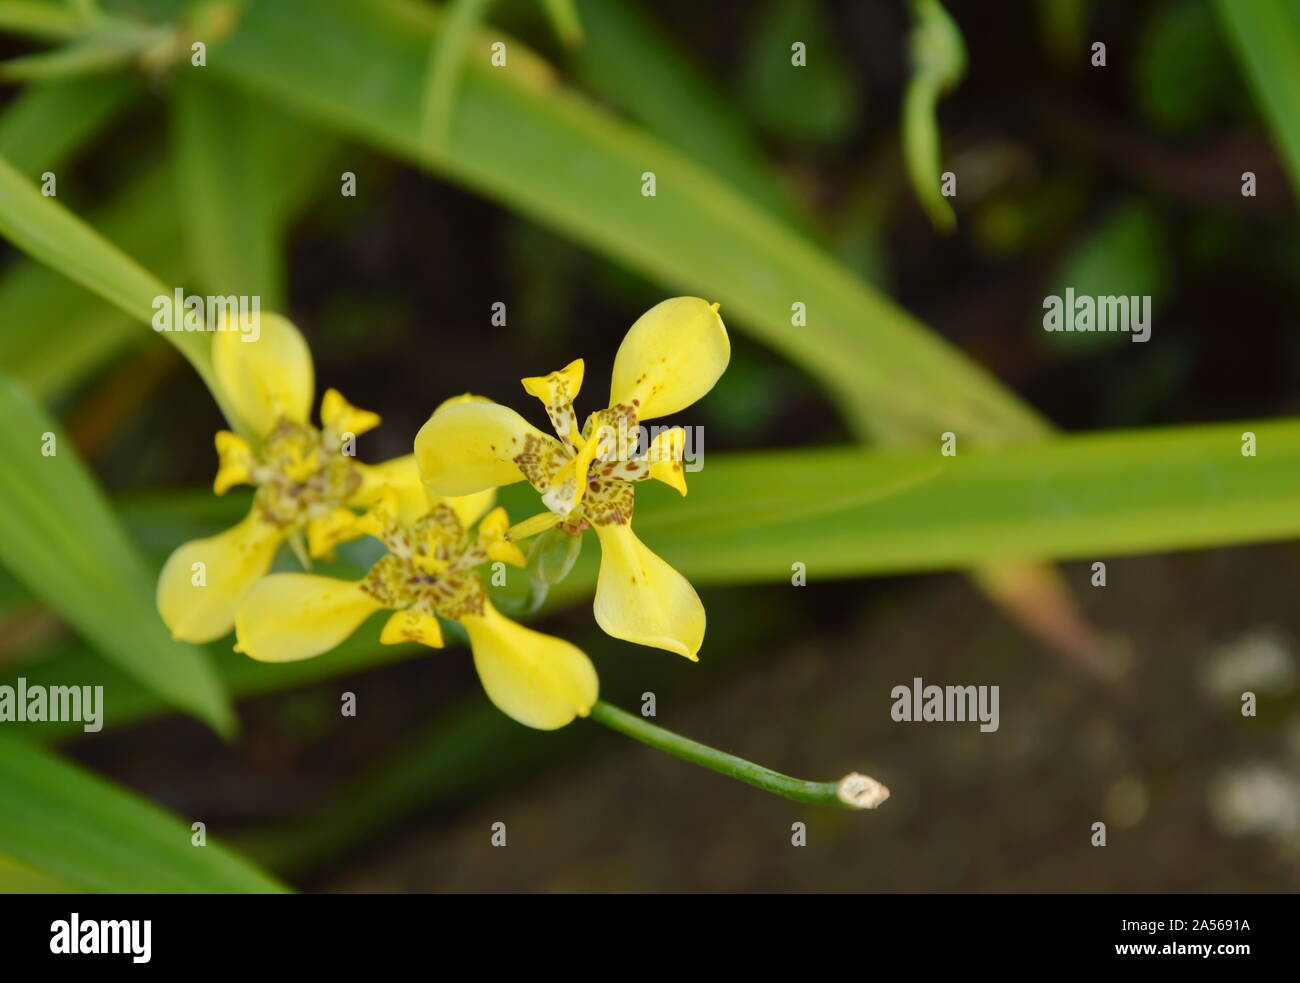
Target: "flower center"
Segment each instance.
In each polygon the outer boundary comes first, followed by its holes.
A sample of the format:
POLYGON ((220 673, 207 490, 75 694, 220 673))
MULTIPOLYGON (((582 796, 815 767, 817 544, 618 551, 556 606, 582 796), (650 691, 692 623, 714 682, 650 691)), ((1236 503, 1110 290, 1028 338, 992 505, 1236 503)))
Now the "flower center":
POLYGON ((249 479, 257 488, 256 501, 264 516, 278 526, 297 526, 345 502, 362 484, 362 476, 352 457, 342 454, 338 442, 313 426, 282 418, 265 442, 260 456, 249 469, 249 479))

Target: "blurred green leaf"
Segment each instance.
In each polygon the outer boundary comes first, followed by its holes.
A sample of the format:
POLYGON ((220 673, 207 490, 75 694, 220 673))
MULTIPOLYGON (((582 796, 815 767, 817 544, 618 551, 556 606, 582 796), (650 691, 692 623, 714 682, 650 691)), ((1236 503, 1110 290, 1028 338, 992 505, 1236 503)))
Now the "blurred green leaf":
POLYGON ((5 108, 0 117, 0 157, 7 158, 14 167, 34 180, 44 170, 55 170, 110 124, 140 91, 140 86, 130 78, 68 80, 25 87, 5 108))
POLYGON ((77 12, 67 7, 37 0, 0 0, 0 30, 45 40, 67 40, 79 37, 87 32, 87 26, 77 12))
MULTIPOLYGON (((1070 560, 1292 538, 1300 531, 1300 420, 1286 420, 1104 432, 990 449, 961 449, 954 458, 939 458, 938 450, 871 453, 841 448, 710 457, 684 502, 665 486, 639 490, 635 523, 638 535, 695 582, 788 581, 792 561, 806 561, 810 578, 952 569, 1015 556, 1070 560), (1242 432, 1257 434, 1258 457, 1242 456, 1242 432), (938 460, 943 469, 930 477, 938 460)), ((585 554, 573 576, 552 591, 565 595, 589 565, 585 554)))
POLYGON ((1251 85, 1289 172, 1295 193, 1300 197, 1300 0, 1215 0, 1221 22, 1251 85))
POLYGON ((1085 36, 1091 17, 1093 0, 1038 0, 1040 26, 1045 40, 1054 57, 1068 67, 1076 69, 1084 63, 1084 52, 1085 36))
POLYGON ((0 457, 7 463, 0 475, 0 561, 37 596, 61 614, 108 659, 155 690, 169 702, 200 717, 224 735, 232 730, 235 720, 220 683, 201 650, 171 640, 154 608, 152 581, 86 469, 77 458, 73 442, 12 382, 0 375, 0 416, 7 422, 0 434, 0 457))
POLYGON ((275 120, 246 96, 217 88, 198 75, 190 74, 177 80, 172 99, 177 201, 190 258, 187 265, 205 287, 217 293, 234 293, 260 297, 262 310, 284 310, 284 273, 280 222, 272 199, 277 195, 269 131, 275 120))
POLYGON ((132 31, 121 33, 106 33, 76 41, 57 49, 17 57, 0 63, 0 81, 11 82, 51 81, 110 73, 125 68, 144 51, 164 37, 160 32, 132 31))
MULTIPOLYGON (((1142 200, 1133 200, 1115 207, 1067 254, 1053 280, 1049 293, 1064 298, 1067 288, 1073 288, 1075 296, 1150 297, 1153 316, 1166 294, 1170 275, 1163 223, 1153 206, 1142 200)), ((1042 331, 1043 345, 1067 351, 1086 352, 1131 343, 1129 334, 1117 331, 1097 332, 1042 331)), ((1033 317, 1041 330, 1041 311, 1033 317)))
POLYGON ((757 12, 756 28, 745 44, 741 72, 741 93, 748 113, 765 132, 785 140, 813 143, 830 143, 844 139, 861 112, 861 89, 841 51, 825 5, 819 0, 768 0, 757 12), (802 44, 801 64, 795 64, 794 44, 802 44))
MULTIPOLYGON (((1295 538, 1300 530, 1300 419, 1108 432, 979 450, 962 447, 955 458, 941 458, 935 450, 872 452, 850 447, 710 456, 699 475, 688 475, 689 497, 650 481, 638 487, 634 526, 642 539, 696 584, 789 583, 793 562, 805 563, 809 578, 838 578, 946 570, 1028 556, 1050 559, 1089 559, 1295 538), (1243 457, 1241 437, 1248 430, 1257 436, 1258 457, 1243 457)), ((334 652, 303 662, 269 666, 223 651, 218 665, 232 692, 241 695, 277 690, 401 659, 424 650, 377 645, 381 616, 334 652)), ((180 496, 152 496, 122 507, 132 528, 158 528, 160 556, 177 541, 209 533, 236 518, 247 501, 230 503, 199 492, 180 496)), ((551 589, 548 607, 590 602, 601 552, 588 543, 568 577, 551 589)), ((108 724, 120 724, 159 712, 156 699, 118 683, 106 695, 108 724)), ((87 657, 72 651, 22 671, 30 681, 50 685, 76 681, 87 657)), ((500 500, 516 516, 536 507, 536 492, 521 484, 501 489, 500 500)), ((40 733, 54 739, 73 730, 50 723, 40 733)))
POLYGON ((588 41, 572 58, 581 77, 603 97, 613 100, 649 129, 687 155, 705 165, 774 214, 803 230, 809 222, 794 206, 731 101, 720 96, 714 83, 674 44, 640 2, 609 3, 604 0, 583 0, 581 8, 588 41))
POLYGON ((1196 129, 1221 116, 1236 102, 1241 85, 1223 41, 1209 0, 1180 0, 1157 8, 1143 35, 1134 68, 1139 104, 1147 117, 1158 126, 1170 132, 1184 132, 1196 129))
POLYGON ((902 110, 903 151, 908 174, 917 197, 937 229, 948 233, 955 227, 956 217, 948 200, 943 194, 937 104, 942 95, 958 84, 965 74, 966 64, 965 46, 957 25, 937 0, 910 0, 914 24, 909 40, 912 74, 904 92, 902 110))
POLYGON ((445 152, 459 85, 472 36, 477 32, 489 0, 449 0, 447 17, 433 37, 424 90, 425 94, 421 130, 421 145, 425 152, 435 156, 445 152))
MULTIPOLYGON (((879 293, 871 289, 816 248, 689 160, 540 77, 519 42, 510 41, 510 69, 491 68, 484 59, 468 63, 451 132, 449 157, 440 165, 448 175, 679 289, 719 301, 728 324, 737 323, 814 374, 845 409, 856 428, 891 440, 926 439, 946 429, 960 430, 975 440, 1001 440, 1041 433, 1043 422, 1006 390, 879 293), (658 196, 641 197, 641 174, 649 169, 657 174, 658 196), (792 326, 792 306, 807 304, 807 325, 792 326)), ((254 4, 210 70, 402 157, 419 163, 420 96, 429 40, 438 18, 424 7, 398 1, 254 4), (310 47, 297 42, 304 32, 319 40, 310 47)))
POLYGON ((541 0, 543 9, 557 35, 566 46, 573 47, 582 44, 585 38, 583 24, 578 14, 575 0, 541 0))
POLYGON ((84 891, 114 893, 282 893, 286 888, 237 855, 210 841, 200 849, 192 845, 190 825, 112 784, 26 742, 0 736, 0 784, 16 807, 0 810, 0 851, 28 866, 84 891))
MULTIPOLYGON (((29 261, 20 263, 0 281, 0 307, 12 322, 0 336, 0 370, 22 380, 37 395, 46 400, 57 395, 126 346, 149 340, 137 322, 47 267, 29 261)), ((170 169, 159 165, 144 172, 88 220, 107 238, 142 261, 168 284, 183 284, 190 275, 177 183, 170 169)), ((263 121, 268 166, 266 194, 274 212, 275 240, 282 239, 289 220, 307 205, 334 153, 334 142, 295 121, 274 114, 263 121)), ((215 285, 213 291, 230 292, 225 286, 215 285)))

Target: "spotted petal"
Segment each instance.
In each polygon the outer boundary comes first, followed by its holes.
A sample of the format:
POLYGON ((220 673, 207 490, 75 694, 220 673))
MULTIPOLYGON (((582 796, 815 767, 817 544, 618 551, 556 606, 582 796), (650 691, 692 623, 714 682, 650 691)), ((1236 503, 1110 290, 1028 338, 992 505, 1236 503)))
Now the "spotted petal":
POLYGON ((679 297, 663 301, 642 315, 633 325, 623 340, 615 359, 612 382, 610 406, 635 405, 638 419, 645 420, 672 414, 699 400, 711 389, 727 366, 730 354, 729 341, 725 327, 715 306, 695 297, 679 297))
POLYGON ((526 726, 546 730, 556 729, 569 723, 577 716, 586 716, 597 698, 599 685, 595 670, 587 656, 570 642, 531 630, 503 616, 485 600, 482 615, 466 615, 461 620, 469 635, 475 666, 488 697, 500 710, 526 726))
POLYGON ((255 432, 254 436, 263 437, 271 432, 282 417, 297 423, 308 423, 314 389, 314 369, 309 349, 298 329, 286 319, 276 314, 261 313, 256 331, 223 330, 214 333, 212 352, 215 377, 236 410, 255 432))
POLYGON ((157 587, 157 604, 161 617, 176 639, 201 644, 222 637, 234 627, 237 610, 249 588, 265 575, 283 538, 282 529, 265 521, 256 506, 239 524, 217 535, 183 544, 172 553, 161 571, 157 587))
POLYGON ((626 522, 593 526, 601 544, 602 553, 594 609, 596 621, 607 634, 633 643, 669 650, 695 661, 705 633, 706 617, 704 608, 693 587, 682 575, 643 544, 626 522))
POLYGON ((437 409, 416 436, 415 456, 424 487, 431 500, 451 496, 464 496, 516 482, 526 477, 515 457, 529 454, 528 460, 565 453, 558 440, 534 427, 513 410, 486 399, 445 403, 437 409))
POLYGON ((327 652, 346 640, 367 617, 382 606, 359 588, 361 584, 318 575, 286 573, 273 575, 260 580, 248 593, 236 618, 237 650, 263 662, 285 662, 303 660, 327 652))

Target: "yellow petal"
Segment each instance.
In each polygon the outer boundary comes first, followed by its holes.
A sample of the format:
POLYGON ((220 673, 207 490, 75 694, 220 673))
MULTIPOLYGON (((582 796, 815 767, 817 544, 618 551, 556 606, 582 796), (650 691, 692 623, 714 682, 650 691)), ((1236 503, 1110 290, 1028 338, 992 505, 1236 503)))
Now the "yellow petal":
POLYGON ((586 716, 597 698, 599 685, 594 667, 582 651, 567 641, 531 630, 506 618, 485 601, 484 614, 463 617, 462 622, 469 635, 475 666, 488 697, 500 710, 526 726, 546 730, 556 729, 569 723, 576 716, 586 716))
POLYGON ((355 465, 362 477, 361 485, 348 500, 347 504, 368 509, 377 502, 386 486, 397 496, 399 512, 404 522, 413 522, 428 511, 429 504, 422 485, 414 455, 406 455, 373 465, 357 461, 355 465))
POLYGON ((431 500, 451 496, 464 496, 516 482, 525 476, 513 459, 529 446, 558 448, 558 441, 534 427, 513 410, 486 399, 443 403, 416 434, 415 456, 426 492, 431 500))
POLYGON ((490 559, 502 561, 521 567, 526 565, 526 559, 516 544, 508 539, 507 535, 510 527, 508 515, 504 508, 498 507, 484 517, 478 531, 478 541, 486 550, 490 559))
POLYGON ((215 444, 219 459, 218 471, 214 481, 214 493, 219 496, 224 494, 231 486, 250 482, 250 469, 255 462, 250 445, 242 438, 231 431, 221 430, 215 435, 215 444))
POLYGON ((291 322, 276 314, 261 313, 259 329, 255 332, 224 330, 214 332, 212 353, 215 376, 236 410, 260 436, 268 435, 282 417, 301 423, 308 423, 314 388, 314 370, 310 352, 301 334, 291 322))
POLYGON ((602 551, 594 609, 596 621, 607 634, 631 642, 675 652, 695 661, 705 633, 706 616, 704 608, 693 587, 684 577, 642 543, 627 524, 594 525, 602 551))
POLYGON ((310 658, 331 650, 344 641, 371 614, 382 607, 375 599, 360 589, 360 583, 311 574, 284 573, 271 575, 259 581, 248 593, 239 609, 236 621, 237 650, 263 662, 288 662, 310 658))
POLYGON ((172 553, 160 573, 157 589, 157 604, 161 617, 175 638, 188 642, 203 643, 222 637, 234 626, 237 610, 246 593, 268 570, 283 536, 279 528, 265 521, 256 508, 239 524, 215 536, 185 543, 172 553))
POLYGON ((672 414, 702 398, 713 386, 727 366, 730 354, 729 338, 715 306, 695 297, 679 297, 664 301, 649 310, 636 321, 623 340, 615 359, 610 406, 631 405, 636 401, 637 419, 645 420, 672 414))
POLYGON ((434 648, 443 648, 442 632, 437 618, 414 611, 402 610, 394 613, 386 623, 380 638, 382 644, 399 644, 407 642, 416 642, 434 648))
POLYGON ((323 395, 321 407, 321 423, 335 434, 341 435, 347 433, 357 436, 369 431, 380 425, 381 417, 376 413, 358 408, 349 403, 336 389, 330 388, 323 395))
POLYGON ((374 466, 358 462, 356 466, 363 477, 362 484, 349 500, 349 504, 367 509, 376 502, 385 485, 390 486, 398 496, 400 521, 410 526, 442 501, 451 506, 464 526, 470 527, 492 508, 495 501, 495 489, 491 488, 465 496, 430 499, 424 489, 414 455, 410 454, 374 466))
POLYGON ((577 427, 573 404, 580 390, 584 374, 584 361, 578 358, 562 369, 542 377, 530 377, 521 380, 526 391, 543 402, 557 435, 571 444, 580 444, 582 439, 577 427))
POLYGON ((542 496, 543 502, 549 510, 563 516, 569 514, 582 500, 588 488, 587 476, 592 463, 610 442, 603 437, 592 435, 575 457, 560 469, 552 479, 550 486, 542 496))
POLYGON ((307 535, 308 551, 312 558, 328 557, 337 546, 366 534, 366 529, 361 527, 360 520, 362 518, 348 508, 335 508, 322 515, 312 519, 307 524, 307 535))
POLYGON ((660 433, 652 442, 647 455, 650 461, 649 476, 674 488, 684 497, 687 493, 683 461, 685 442, 685 431, 679 427, 674 427, 660 433))

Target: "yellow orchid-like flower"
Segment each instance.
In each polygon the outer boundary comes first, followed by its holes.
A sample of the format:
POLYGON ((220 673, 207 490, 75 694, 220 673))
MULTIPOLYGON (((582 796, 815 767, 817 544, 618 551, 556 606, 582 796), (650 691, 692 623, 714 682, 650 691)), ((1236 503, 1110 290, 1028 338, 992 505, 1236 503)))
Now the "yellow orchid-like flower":
POLYGON ((351 582, 313 574, 271 574, 248 591, 236 620, 237 649, 261 661, 280 662, 311 658, 340 645, 370 614, 383 609, 394 610, 379 639, 387 645, 410 641, 440 649, 444 641, 437 615, 460 622, 468 633, 476 668, 488 697, 498 708, 522 724, 539 729, 556 729, 589 712, 598 695, 598 679, 590 660, 579 648, 564 640, 533 631, 503 616, 492 606, 476 568, 490 559, 522 566, 525 558, 508 537, 508 520, 504 508, 496 508, 480 521, 476 539, 466 535, 467 526, 477 518, 469 498, 441 502, 413 523, 403 519, 396 492, 385 490, 370 511, 339 531, 341 536, 371 535, 381 540, 389 550, 360 581, 351 582))
POLYGON ((581 359, 550 375, 523 379, 525 390, 543 401, 558 438, 538 430, 511 409, 485 399, 460 397, 440 405, 416 437, 415 454, 425 489, 430 495, 469 495, 527 479, 540 494, 549 512, 543 522, 522 524, 532 531, 556 524, 576 534, 591 526, 601 543, 602 556, 594 607, 595 620, 612 637, 675 652, 695 661, 705 633, 706 612, 690 582, 636 538, 631 526, 635 482, 654 477, 686 494, 682 460, 686 434, 680 427, 663 431, 639 456, 633 456, 639 422, 670 415, 694 403, 710 390, 729 363, 729 339, 716 305, 693 297, 679 297, 658 304, 635 321, 616 354, 608 408, 592 414, 579 431, 573 404, 583 381, 584 365, 581 359))
POLYGON ((428 507, 412 455, 371 466, 359 462, 351 455, 355 437, 379 425, 379 415, 353 407, 335 389, 326 390, 320 407, 321 427, 313 426, 309 416, 314 389, 314 369, 308 345, 293 324, 276 314, 261 314, 257 339, 231 328, 213 333, 213 367, 216 381, 257 442, 257 446, 230 430, 216 433, 219 466, 213 488, 218 496, 237 484, 253 484, 257 489, 252 509, 242 521, 218 535, 185 543, 173 552, 162 569, 157 588, 157 607, 174 638, 201 643, 224 636, 233 628, 239 604, 250 587, 266 574, 281 544, 304 531, 309 554, 326 557, 340 540, 338 532, 357 516, 351 509, 370 507, 383 487, 392 488, 408 511, 416 515, 428 507))

